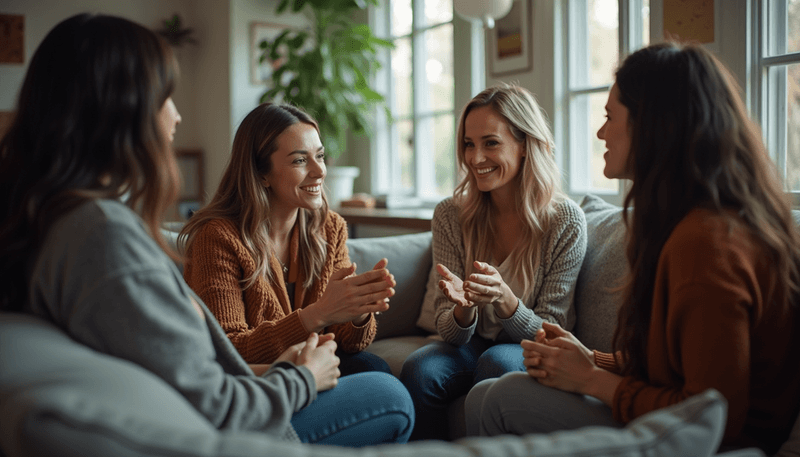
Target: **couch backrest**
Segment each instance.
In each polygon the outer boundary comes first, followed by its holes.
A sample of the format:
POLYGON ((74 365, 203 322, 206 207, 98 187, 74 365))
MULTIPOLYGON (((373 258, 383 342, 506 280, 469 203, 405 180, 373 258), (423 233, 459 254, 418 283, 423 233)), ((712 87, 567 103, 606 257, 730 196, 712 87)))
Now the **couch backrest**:
POLYGON ((387 267, 394 276, 397 284, 395 296, 390 299, 390 309, 377 316, 378 324, 376 339, 423 333, 416 325, 425 292, 428 275, 432 265, 431 241, 432 232, 421 233, 384 237, 348 239, 347 244, 351 261, 355 262, 359 273, 369 270, 383 257, 389 260, 387 267))

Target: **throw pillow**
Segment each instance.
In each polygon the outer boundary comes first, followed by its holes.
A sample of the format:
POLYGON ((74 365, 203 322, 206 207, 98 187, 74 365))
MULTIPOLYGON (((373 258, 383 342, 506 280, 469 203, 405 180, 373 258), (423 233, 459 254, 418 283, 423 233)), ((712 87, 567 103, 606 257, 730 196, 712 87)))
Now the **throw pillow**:
POLYGON ((587 251, 577 281, 574 304, 576 315, 575 335, 589 348, 605 352, 611 352, 613 335, 617 322, 618 311, 623 296, 616 290, 628 269, 625 254, 625 244, 626 228, 622 219, 622 208, 611 204, 594 195, 589 194, 584 197, 580 204, 585 214, 587 225, 587 251))

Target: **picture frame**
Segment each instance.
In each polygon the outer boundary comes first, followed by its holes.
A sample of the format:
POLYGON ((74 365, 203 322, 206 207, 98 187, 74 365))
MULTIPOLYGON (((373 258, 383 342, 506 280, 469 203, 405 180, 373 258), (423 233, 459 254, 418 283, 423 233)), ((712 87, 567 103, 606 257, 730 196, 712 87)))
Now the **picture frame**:
POLYGON ((25 28, 25 19, 23 15, 4 14, 0 14, 0 43, 3 43, 0 47, 0 64, 24 64, 25 58, 25 48, 24 44, 25 28))
POLYGON ((719 44, 721 40, 721 28, 722 18, 721 14, 722 10, 719 0, 703 0, 692 2, 677 0, 664 0, 661 5, 659 12, 656 7, 651 12, 657 23, 659 14, 662 25, 662 36, 654 38, 661 40, 673 39, 681 41, 699 43, 713 52, 719 52, 719 44))
POLYGON ((250 27, 250 53, 251 83, 255 85, 260 85, 268 83, 271 79, 273 71, 282 65, 282 60, 259 62, 262 51, 259 44, 264 40, 273 40, 285 30, 294 28, 288 25, 264 22, 251 22, 250 27))
POLYGON ((515 0, 509 13, 502 18, 496 20, 494 28, 487 30, 486 44, 490 70, 491 75, 495 77, 532 70, 531 0, 515 0))

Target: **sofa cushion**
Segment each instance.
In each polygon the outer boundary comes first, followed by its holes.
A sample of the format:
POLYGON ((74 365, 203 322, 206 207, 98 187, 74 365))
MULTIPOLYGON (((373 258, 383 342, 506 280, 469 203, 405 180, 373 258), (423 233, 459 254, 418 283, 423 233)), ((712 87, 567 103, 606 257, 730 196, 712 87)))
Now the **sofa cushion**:
POLYGON ((622 217, 622 208, 611 204, 594 195, 585 195, 580 205, 585 214, 587 225, 587 251, 577 280, 575 296, 576 324, 574 333, 588 348, 611 353, 613 336, 617 322, 617 315, 622 298, 620 291, 614 289, 620 286, 628 267, 625 255, 625 238, 626 230, 622 217))
POLYGON ((376 340, 394 336, 419 334, 415 324, 422 304, 426 282, 432 263, 431 246, 432 232, 419 233, 384 237, 348 239, 347 244, 351 261, 357 263, 357 271, 361 273, 369 270, 382 258, 387 258, 389 262, 387 267, 394 276, 397 284, 395 288, 396 295, 390 299, 390 309, 377 316, 378 324, 376 340))

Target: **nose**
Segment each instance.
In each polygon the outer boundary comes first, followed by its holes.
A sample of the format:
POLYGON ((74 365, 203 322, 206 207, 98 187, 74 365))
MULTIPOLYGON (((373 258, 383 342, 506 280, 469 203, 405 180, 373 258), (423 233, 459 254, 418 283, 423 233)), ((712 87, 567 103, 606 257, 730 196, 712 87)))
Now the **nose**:
POLYGON ((477 165, 485 161, 485 155, 481 148, 477 146, 474 147, 466 153, 468 154, 469 162, 473 164, 473 165, 477 165))
POLYGON ((606 127, 607 121, 603 123, 603 124, 597 132, 596 136, 597 134, 598 139, 603 140, 604 138, 605 133, 604 132, 606 127))
POLYGON ((317 161, 312 161, 311 173, 312 177, 321 179, 325 177, 327 170, 324 161, 317 161))

